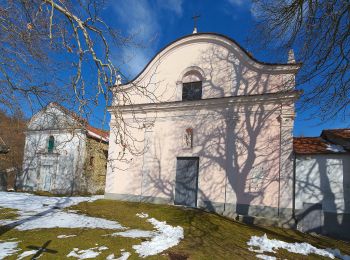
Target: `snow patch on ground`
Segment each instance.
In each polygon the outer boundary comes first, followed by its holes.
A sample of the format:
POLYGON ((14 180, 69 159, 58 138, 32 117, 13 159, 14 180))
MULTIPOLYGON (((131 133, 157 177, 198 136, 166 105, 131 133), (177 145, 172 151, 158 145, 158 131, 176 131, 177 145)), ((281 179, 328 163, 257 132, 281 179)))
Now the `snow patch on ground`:
POLYGON ((111 254, 107 256, 106 260, 115 260, 115 255, 113 254, 111 254))
POLYGON ((79 211, 77 210, 67 210, 67 212, 72 213, 79 213, 79 211))
POLYGON ((63 208, 72 206, 78 204, 82 202, 92 202, 98 199, 103 199, 103 195, 99 195, 87 197, 54 197, 40 196, 27 193, 7 192, 0 192, 0 206, 19 210, 20 211, 25 210, 25 212, 31 211, 35 212, 40 211, 44 208, 42 207, 49 208, 55 207, 58 208, 63 208))
MULTIPOLYGON (((27 230, 49 228, 86 228, 117 229, 124 229, 118 222, 108 220, 70 213, 68 213, 58 210, 53 210, 53 211, 44 215, 35 216, 27 218, 27 217, 21 220, 16 222, 8 221, 7 224, 15 224, 17 230, 27 230)), ((0 225, 5 224, 0 221, 0 225)))
POLYGON ((138 245, 134 245, 133 247, 138 254, 142 257, 144 257, 157 254, 165 250, 178 244, 180 240, 184 238, 183 228, 179 226, 175 227, 169 225, 164 222, 159 221, 153 218, 146 220, 149 222, 156 228, 155 234, 150 241, 145 241, 138 245))
POLYGON ((0 207, 10 208, 18 210, 20 217, 16 220, 1 220, 0 225, 10 225, 14 226, 19 230, 27 230, 45 228, 53 228, 57 227, 62 228, 90 228, 113 229, 124 229, 118 222, 107 220, 100 218, 96 218, 63 211, 62 209, 83 202, 91 202, 103 198, 103 196, 81 197, 54 197, 38 196, 26 193, 14 193, 0 192, 0 207))
POLYGON ((74 237, 77 235, 58 235, 57 238, 62 239, 63 238, 67 238, 74 237))
POLYGON ((146 213, 142 213, 144 212, 140 213, 137 213, 136 216, 138 216, 140 218, 147 218, 150 216, 146 213))
MULTIPOLYGON (((126 228, 122 226, 117 222, 104 219, 91 217, 84 215, 78 214, 72 211, 67 212, 62 209, 83 202, 91 202, 104 197, 103 196, 81 197, 54 197, 38 196, 26 193, 14 193, 0 192, 0 207, 10 208, 18 210, 19 216, 17 220, 0 220, 0 225, 9 225, 19 230, 25 230, 49 228, 92 228, 125 230, 126 228)), ((152 231, 133 229, 111 234, 125 237, 140 238, 148 238, 149 240, 133 246, 137 253, 142 257, 155 255, 173 246, 177 245, 184 236, 183 228, 179 226, 175 227, 150 217, 147 213, 141 213, 135 214, 139 217, 145 219, 153 225, 156 230, 152 231)), ((96 247, 88 249, 82 250, 74 248, 66 257, 75 257, 81 259, 93 258, 98 256, 102 250, 109 248, 102 246, 98 247, 96 243, 96 247)), ((8 255, 11 255, 21 250, 17 248, 18 242, 12 242, 0 243, 0 259, 8 255)), ((130 252, 123 252, 119 259, 124 260, 130 256, 130 252)), ((76 236, 74 235, 59 235, 58 238, 66 238, 76 236)))
POLYGON ((75 248, 66 256, 69 257, 74 257, 80 259, 96 258, 100 253, 100 252, 92 250, 93 249, 80 250, 76 248, 75 248))
POLYGON ((117 232, 110 235, 113 236, 119 236, 123 237, 138 238, 148 238, 152 237, 157 234, 156 233, 152 231, 141 230, 137 229, 133 229, 122 232, 117 232))
POLYGON ((33 255, 37 253, 37 250, 28 250, 30 251, 25 251, 21 254, 18 256, 17 260, 20 260, 31 255, 33 255))
POLYGON ((109 248, 105 246, 100 246, 102 247, 96 247, 83 250, 79 250, 78 248, 74 248, 67 256, 68 257, 74 257, 80 259, 84 259, 95 258, 100 255, 101 251, 106 250, 109 248))
MULTIPOLYGON (((149 238, 151 240, 145 241, 138 245, 134 245, 133 247, 138 254, 142 257, 150 256, 155 255, 165 250, 178 244, 180 240, 184 238, 183 228, 179 226, 174 227, 165 223, 152 218, 146 220, 153 225, 155 229, 154 231, 141 230, 137 229, 132 229, 121 232, 117 232, 103 236, 118 236, 134 238, 149 238)), ((149 214, 143 213, 137 213, 136 216, 143 218, 147 218, 149 214)), ((113 259, 111 255, 109 256, 113 259)), ((129 258, 129 252, 128 255, 129 258)))
POLYGON ((257 258, 265 260, 276 260, 276 257, 266 255, 262 254, 260 254, 256 255, 257 258))
POLYGON ((122 252, 122 254, 119 258, 115 258, 115 256, 116 255, 112 254, 108 256, 107 256, 106 260, 127 260, 131 254, 128 252, 122 252))
MULTIPOLYGON (((252 236, 251 239, 247 243, 248 246, 251 246, 247 249, 254 252, 261 253, 267 252, 276 253, 275 250, 284 249, 290 252, 303 255, 315 254, 333 259, 337 257, 348 260, 350 257, 345 255, 345 256, 341 255, 338 249, 334 250, 328 249, 320 249, 313 246, 307 243, 289 243, 282 241, 274 239, 268 239, 265 233, 264 235, 260 237, 256 236, 252 236), (253 247, 257 247, 259 249, 254 249, 253 247)), ((270 258, 265 258, 268 259, 270 258)))
POLYGON ((121 258, 120 256, 117 260, 124 260, 128 259, 131 254, 128 252, 122 252, 121 258))
POLYGON ((4 242, 0 241, 0 259, 4 259, 5 257, 10 256, 15 253, 19 251, 21 251, 16 247, 18 246, 18 242, 4 242))

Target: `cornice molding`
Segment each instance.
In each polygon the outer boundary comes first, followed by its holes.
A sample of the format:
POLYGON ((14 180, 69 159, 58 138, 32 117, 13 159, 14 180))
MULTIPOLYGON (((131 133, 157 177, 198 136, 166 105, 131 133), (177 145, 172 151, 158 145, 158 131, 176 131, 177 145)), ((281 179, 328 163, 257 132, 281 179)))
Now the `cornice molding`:
POLYGON ((117 109, 123 113, 127 113, 129 112, 133 113, 140 112, 153 112, 185 110, 203 109, 204 108, 209 109, 221 107, 230 107, 232 106, 250 103, 254 105, 258 103, 281 103, 281 101, 294 101, 298 99, 301 93, 301 91, 295 91, 272 93, 263 94, 259 95, 239 96, 217 98, 205 99, 193 101, 180 101, 157 103, 140 104, 121 106, 110 106, 106 109, 110 112, 113 112, 113 109, 117 109))

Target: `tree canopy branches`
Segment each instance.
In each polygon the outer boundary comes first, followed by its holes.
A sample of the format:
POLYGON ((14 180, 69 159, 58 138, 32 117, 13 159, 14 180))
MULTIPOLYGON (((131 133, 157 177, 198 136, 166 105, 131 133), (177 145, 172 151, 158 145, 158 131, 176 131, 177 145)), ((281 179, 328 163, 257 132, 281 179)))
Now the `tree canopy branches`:
POLYGON ((45 104, 49 101, 56 101, 74 99, 80 107, 84 107, 88 102, 99 103, 101 95, 108 104, 109 94, 109 88, 114 85, 117 75, 121 73, 118 68, 113 64, 111 56, 110 45, 117 46, 131 44, 133 39, 122 37, 121 33, 109 27, 100 16, 100 8, 104 3, 98 0, 80 1, 38 0, 27 0, 15 1, 2 1, 0 8, 0 102, 8 109, 12 109, 24 102, 45 104), (87 87, 86 81, 90 81, 87 87))
POLYGON ((344 117, 349 116, 350 90, 350 1, 346 0, 320 0, 316 1, 306 0, 285 0, 281 1, 265 0, 260 1, 254 0, 254 12, 257 18, 257 29, 260 33, 259 40, 262 40, 266 46, 270 45, 270 47, 287 49, 292 47, 296 47, 299 58, 304 64, 299 76, 298 82, 303 88, 305 92, 303 103, 304 108, 312 109, 316 105, 321 104, 321 111, 315 111, 315 115, 321 116, 322 119, 330 119, 340 115, 344 117))
MULTIPOLYGON (((101 103, 102 109, 105 113, 100 123, 105 124, 107 106, 111 104, 113 93, 118 93, 114 98, 113 104, 117 104, 112 112, 117 126, 114 130, 119 137, 118 143, 131 153, 137 153, 136 144, 140 142, 127 129, 127 123, 119 110, 119 106, 130 102, 129 93, 115 85, 115 81, 121 82, 121 77, 126 78, 113 60, 112 50, 117 53, 119 47, 139 48, 143 46, 135 41, 133 35, 125 37, 117 30, 109 26, 105 21, 102 11, 105 4, 103 0, 82 0, 2 0, 0 6, 0 108, 12 113, 31 106, 36 110, 52 101, 65 104, 75 108, 80 116, 87 117, 95 111, 95 107, 101 103)), ((135 86, 135 90, 139 93, 154 98, 154 94, 149 91, 146 86, 135 86)), ((136 127, 142 129, 144 125, 140 121, 136 127)))

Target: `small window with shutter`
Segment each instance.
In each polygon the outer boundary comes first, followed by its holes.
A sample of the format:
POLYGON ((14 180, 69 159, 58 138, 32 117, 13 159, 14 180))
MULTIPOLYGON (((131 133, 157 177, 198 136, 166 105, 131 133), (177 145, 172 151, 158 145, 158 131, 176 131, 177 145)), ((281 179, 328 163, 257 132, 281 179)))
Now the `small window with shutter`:
POLYGON ((48 146, 48 153, 52 153, 54 149, 55 144, 55 140, 53 136, 51 136, 49 137, 48 146))

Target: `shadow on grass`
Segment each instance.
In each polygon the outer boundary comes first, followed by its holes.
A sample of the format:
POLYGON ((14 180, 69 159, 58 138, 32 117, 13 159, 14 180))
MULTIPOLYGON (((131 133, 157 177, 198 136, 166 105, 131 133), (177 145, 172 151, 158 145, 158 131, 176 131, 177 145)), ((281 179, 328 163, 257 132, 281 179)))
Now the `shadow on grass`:
POLYGON ((68 197, 63 201, 58 202, 48 209, 42 212, 40 212, 32 216, 22 219, 18 220, 8 224, 1 226, 0 227, 0 236, 17 227, 18 226, 27 222, 35 220, 48 214, 58 209, 61 209, 64 204, 70 200, 70 198, 68 197))
POLYGON ((34 246, 32 245, 27 247, 28 249, 37 250, 37 251, 33 257, 30 259, 36 259, 41 256, 44 252, 47 253, 53 254, 57 254, 58 251, 47 248, 52 241, 53 240, 49 240, 42 245, 43 246, 37 247, 39 246, 34 246))

